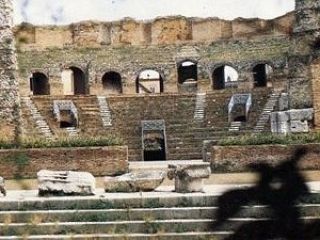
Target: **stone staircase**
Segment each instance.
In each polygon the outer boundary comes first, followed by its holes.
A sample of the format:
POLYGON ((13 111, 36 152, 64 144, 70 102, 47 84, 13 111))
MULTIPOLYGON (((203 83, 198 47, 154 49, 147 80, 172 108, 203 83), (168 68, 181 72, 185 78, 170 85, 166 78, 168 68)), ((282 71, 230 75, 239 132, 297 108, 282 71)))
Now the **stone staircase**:
POLYGON ((229 132, 236 132, 240 131, 241 125, 242 127, 242 122, 240 121, 233 121, 232 123, 231 121, 229 128, 229 132))
POLYGON ((254 132, 262 132, 266 130, 266 127, 270 119, 271 113, 273 112, 280 97, 280 94, 278 93, 272 93, 269 98, 259 118, 255 127, 254 128, 254 132))
MULTIPOLYGON (((181 194, 169 192, 136 193, 130 194, 123 193, 111 194, 106 194, 102 192, 92 197, 65 197, 39 198, 35 197, 36 192, 32 191, 32 195, 20 199, 14 198, 9 200, 5 198, 0 200, 0 240, 19 239, 104 239, 121 240, 125 239, 132 240, 150 239, 171 240, 198 240, 202 239, 221 240, 231 236, 242 225, 253 224, 254 229, 264 227, 272 218, 272 211, 267 206, 259 205, 244 205, 239 212, 220 226, 214 229, 215 218, 218 208, 217 200, 220 192, 181 194)), ((298 207, 304 221, 319 221, 320 206, 319 201, 319 193, 314 193, 299 201, 298 207)), ((226 190, 221 188, 222 192, 226 190)))
POLYGON ((98 103, 100 111, 101 119, 102 117, 102 122, 104 127, 111 127, 112 125, 112 121, 111 110, 110 112, 109 106, 107 100, 105 96, 97 96, 98 103))
POLYGON ((204 121, 205 113, 206 95, 206 93, 197 93, 196 101, 196 105, 194 115, 194 120, 197 122, 202 122, 204 121))
POLYGON ((30 97, 22 97, 21 99, 24 104, 26 105, 30 112, 33 120, 36 126, 36 127, 46 139, 51 140, 53 139, 53 134, 49 126, 46 121, 37 108, 33 102, 30 97))

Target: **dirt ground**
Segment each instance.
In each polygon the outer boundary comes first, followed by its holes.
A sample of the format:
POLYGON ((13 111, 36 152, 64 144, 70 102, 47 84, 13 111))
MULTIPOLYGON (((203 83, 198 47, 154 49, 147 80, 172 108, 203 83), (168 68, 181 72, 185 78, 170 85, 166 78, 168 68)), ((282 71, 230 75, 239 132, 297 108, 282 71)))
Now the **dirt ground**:
MULTIPOLYGON (((205 180, 205 184, 242 184, 255 183, 257 179, 257 175, 253 173, 237 173, 227 174, 212 174, 209 179, 205 180)), ((5 185, 7 190, 28 190, 37 189, 37 179, 25 179, 23 180, 6 180, 5 185)), ((305 171, 301 172, 305 178, 307 182, 314 181, 320 181, 320 171, 305 171)), ((103 178, 99 177, 96 180, 96 188, 103 188, 103 178)), ((166 179, 162 185, 172 185, 173 181, 166 179)))

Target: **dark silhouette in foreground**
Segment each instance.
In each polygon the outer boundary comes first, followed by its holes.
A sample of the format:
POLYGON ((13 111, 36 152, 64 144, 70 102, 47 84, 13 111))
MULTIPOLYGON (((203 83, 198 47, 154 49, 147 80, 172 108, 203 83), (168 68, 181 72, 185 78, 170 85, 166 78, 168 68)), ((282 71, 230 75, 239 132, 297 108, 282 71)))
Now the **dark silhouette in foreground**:
POLYGON ((265 163, 250 165, 251 169, 259 173, 259 180, 256 186, 244 189, 240 189, 228 191, 218 198, 218 209, 215 217, 216 221, 213 227, 214 231, 220 229, 222 225, 226 226, 234 224, 228 219, 238 217, 243 206, 254 205, 266 205, 271 212, 269 218, 263 218, 258 221, 249 221, 249 223, 239 226, 235 226, 235 231, 233 235, 225 239, 228 240, 247 240, 280 239, 295 240, 320 239, 320 224, 318 220, 311 223, 305 223, 301 218, 300 212, 297 206, 298 200, 305 196, 309 196, 309 190, 302 175, 299 173, 298 162, 306 152, 303 147, 295 152, 294 156, 278 166, 274 167, 265 163))

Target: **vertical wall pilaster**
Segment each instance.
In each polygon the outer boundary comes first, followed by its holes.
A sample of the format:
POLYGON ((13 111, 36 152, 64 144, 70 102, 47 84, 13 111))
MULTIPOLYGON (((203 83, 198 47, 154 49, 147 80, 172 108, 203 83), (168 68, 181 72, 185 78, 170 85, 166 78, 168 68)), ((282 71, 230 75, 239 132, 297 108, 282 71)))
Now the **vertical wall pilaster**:
POLYGON ((15 140, 17 136, 18 125, 19 121, 19 104, 18 83, 16 77, 16 72, 17 66, 15 53, 14 38, 12 30, 13 24, 13 9, 11 0, 0 0, 0 139, 15 140))

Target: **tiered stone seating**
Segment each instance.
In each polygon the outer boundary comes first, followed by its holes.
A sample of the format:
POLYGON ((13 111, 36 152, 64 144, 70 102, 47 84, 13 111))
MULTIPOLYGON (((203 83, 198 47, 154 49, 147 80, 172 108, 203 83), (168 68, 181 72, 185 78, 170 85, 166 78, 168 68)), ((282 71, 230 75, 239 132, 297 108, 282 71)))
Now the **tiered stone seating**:
MULTIPOLYGON (((194 114, 196 106, 196 94, 172 94, 150 95, 128 95, 108 97, 107 99, 112 117, 112 126, 103 126, 98 101, 96 96, 34 97, 33 99, 42 115, 46 117, 49 124, 54 133, 59 135, 62 131, 54 120, 52 110, 53 99, 71 99, 78 108, 79 116, 79 127, 80 131, 79 136, 101 136, 112 134, 123 139, 125 144, 129 146, 129 161, 141 161, 142 157, 141 120, 158 120, 162 119, 165 121, 166 131, 167 159, 170 160, 202 159, 202 145, 204 140, 217 140, 228 133, 229 128, 227 107, 231 98, 235 90, 223 90, 207 93, 203 121, 198 121, 194 118, 194 114)), ((253 130, 258 118, 262 111, 267 101, 270 90, 266 88, 252 90, 252 94, 253 102, 248 123, 242 130, 253 130)))

